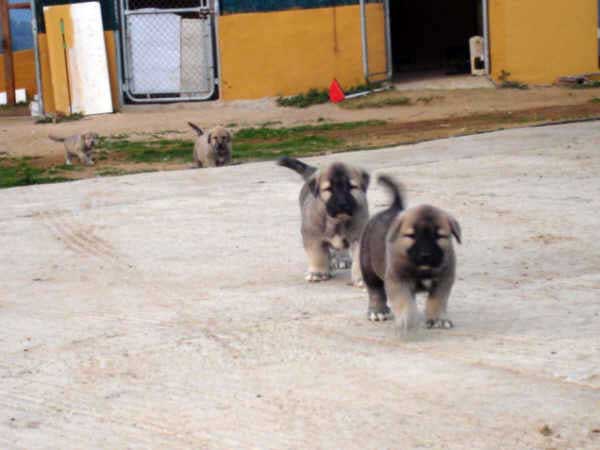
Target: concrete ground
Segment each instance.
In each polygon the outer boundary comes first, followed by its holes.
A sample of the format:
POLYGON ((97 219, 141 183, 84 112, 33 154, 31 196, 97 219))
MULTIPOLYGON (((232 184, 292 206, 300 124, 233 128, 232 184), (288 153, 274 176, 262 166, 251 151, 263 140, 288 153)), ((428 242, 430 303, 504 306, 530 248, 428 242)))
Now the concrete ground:
MULTIPOLYGON (((421 330, 404 339, 391 324, 366 321, 366 293, 350 286, 347 272, 324 284, 304 283, 305 260, 299 237, 298 175, 271 163, 149 174, 1 190, 0 200, 0 449, 64 448, 336 449, 600 449, 600 243, 598 236, 600 201, 600 130, 597 122, 509 131, 335 156, 373 171, 394 174, 406 184, 409 203, 431 202, 452 212, 462 224, 464 243, 458 247, 458 277, 448 310, 457 327, 451 330, 421 330)), ((388 203, 384 191, 374 183, 369 193, 372 212, 388 203)), ((312 159, 321 164, 334 156, 312 159)))

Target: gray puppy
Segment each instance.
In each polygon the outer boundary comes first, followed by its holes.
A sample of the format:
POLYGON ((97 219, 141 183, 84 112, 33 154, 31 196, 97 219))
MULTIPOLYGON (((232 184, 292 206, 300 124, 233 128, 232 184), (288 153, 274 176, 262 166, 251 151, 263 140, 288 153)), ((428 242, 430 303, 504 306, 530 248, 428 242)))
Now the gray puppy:
POLYGON ((71 158, 75 156, 83 163, 87 165, 93 165, 94 163, 92 156, 93 150, 99 138, 98 134, 92 132, 88 132, 80 135, 75 135, 64 138, 57 137, 49 135, 50 139, 57 142, 63 142, 65 149, 65 162, 68 166, 72 164, 71 158))
POLYGON ((461 242, 461 232, 459 224, 452 216, 437 208, 427 205, 419 206, 403 211, 404 205, 400 187, 389 177, 380 175, 379 182, 392 192, 393 201, 390 207, 372 217, 365 229, 361 239, 360 266, 369 297, 368 318, 373 321, 386 320, 390 315, 390 306, 399 326, 404 330, 415 326, 418 321, 418 312, 415 300, 416 293, 425 291, 428 295, 425 312, 427 328, 451 328, 454 324, 447 318, 447 303, 454 281, 456 264, 451 235, 461 242))
POLYGON ((230 132, 222 126, 213 127, 206 135, 201 128, 190 122, 187 124, 196 131, 197 137, 194 147, 194 161, 197 167, 213 167, 222 166, 230 163, 232 156, 232 138, 230 132))
MULTIPOLYGON (((366 171, 338 162, 333 163, 320 170, 293 158, 284 157, 277 161, 279 165, 286 167, 300 174, 305 182, 301 190, 299 198, 301 213, 301 232, 303 243, 308 259, 308 272, 305 279, 310 282, 324 281, 331 278, 332 259, 340 252, 352 251, 352 281, 354 285, 361 286, 362 282, 359 265, 359 239, 369 215, 366 194, 370 178, 366 171)), ((338 262, 338 268, 343 268, 345 264, 338 262)))

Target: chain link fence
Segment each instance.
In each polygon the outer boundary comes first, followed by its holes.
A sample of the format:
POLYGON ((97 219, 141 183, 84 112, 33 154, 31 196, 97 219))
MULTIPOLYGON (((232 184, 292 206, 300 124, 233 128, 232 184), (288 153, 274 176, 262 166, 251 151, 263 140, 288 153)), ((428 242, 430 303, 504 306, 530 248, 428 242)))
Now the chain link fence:
POLYGON ((215 90, 213 13, 208 0, 122 0, 121 19, 124 55, 124 94, 133 102, 143 102, 204 100, 212 97, 215 90))

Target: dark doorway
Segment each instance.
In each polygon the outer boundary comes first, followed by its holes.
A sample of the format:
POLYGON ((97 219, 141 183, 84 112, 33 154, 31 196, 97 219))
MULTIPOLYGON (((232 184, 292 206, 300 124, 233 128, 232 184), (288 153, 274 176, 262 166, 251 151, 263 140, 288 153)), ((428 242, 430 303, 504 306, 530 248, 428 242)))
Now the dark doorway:
POLYGON ((481 0, 391 0, 390 5, 393 73, 402 75, 408 72, 429 72, 448 75, 469 73, 469 39, 475 35, 483 36, 481 0))

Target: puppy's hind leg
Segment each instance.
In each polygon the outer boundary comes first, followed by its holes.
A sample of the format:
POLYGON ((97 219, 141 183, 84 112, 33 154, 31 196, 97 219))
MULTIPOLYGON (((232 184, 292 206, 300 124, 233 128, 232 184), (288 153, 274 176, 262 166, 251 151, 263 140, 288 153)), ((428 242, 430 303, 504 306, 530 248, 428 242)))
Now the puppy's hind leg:
POLYGON ((309 267, 308 268, 308 272, 305 278, 307 282, 316 282, 328 280, 331 276, 329 265, 329 251, 326 245, 321 242, 313 242, 309 243, 305 243, 305 249, 307 254, 309 267))
POLYGON ((351 248, 352 252, 352 258, 351 277, 353 286, 363 288, 365 284, 363 278, 361 271, 360 262, 360 243, 361 242, 357 241, 352 244, 351 248))

